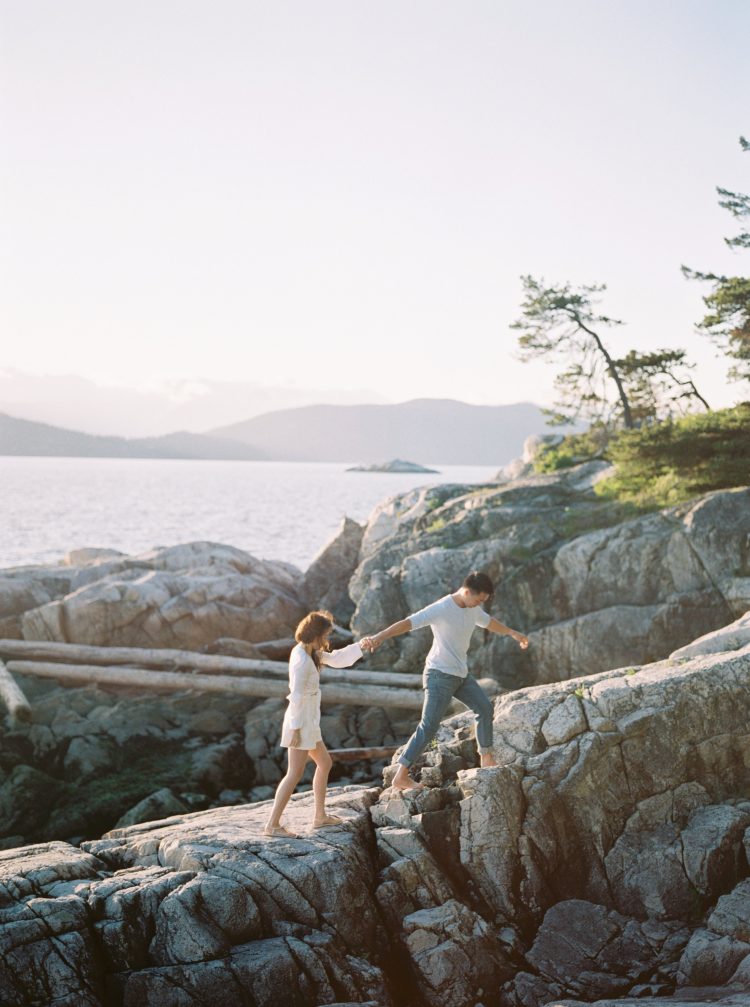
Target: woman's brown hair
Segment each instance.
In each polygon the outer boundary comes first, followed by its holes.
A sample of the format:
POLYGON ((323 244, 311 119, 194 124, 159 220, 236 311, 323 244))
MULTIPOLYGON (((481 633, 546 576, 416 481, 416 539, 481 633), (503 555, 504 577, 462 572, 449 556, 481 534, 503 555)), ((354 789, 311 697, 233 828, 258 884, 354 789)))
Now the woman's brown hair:
MULTIPOLYGON (((323 610, 312 612, 305 616, 298 625, 295 631, 295 640, 304 645, 309 645, 322 638, 324 634, 334 626, 334 617, 330 612, 323 610)), ((313 652, 312 657, 316 667, 320 669, 320 660, 317 652, 313 652)))

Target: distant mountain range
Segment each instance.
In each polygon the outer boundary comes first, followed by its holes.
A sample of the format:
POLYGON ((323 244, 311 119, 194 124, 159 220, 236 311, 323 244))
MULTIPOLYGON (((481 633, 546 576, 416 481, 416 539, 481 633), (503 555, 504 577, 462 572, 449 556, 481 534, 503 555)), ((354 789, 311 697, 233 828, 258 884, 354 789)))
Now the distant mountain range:
POLYGON ((398 404, 364 405, 314 405, 269 412, 240 423, 213 429, 204 434, 178 432, 158 437, 132 438, 93 435, 14 417, 0 412, 0 455, 20 455, 247 460, 268 460, 381 463, 397 457, 428 465, 452 464, 501 465, 519 455, 526 436, 547 430, 541 408, 529 403, 499 406, 476 406, 452 400, 420 399, 398 404))
POLYGON ((452 464, 501 465, 519 455, 525 438, 546 429, 544 417, 540 408, 530 403, 495 406, 479 406, 446 399, 416 399, 404 403, 376 405, 316 405, 276 411, 254 417, 245 422, 211 430, 211 435, 257 446, 270 458, 285 460, 375 463, 400 458, 428 465, 452 464))
POLYGON ((265 456, 251 446, 209 435, 180 432, 152 438, 129 438, 93 435, 38 422, 22 420, 0 412, 0 455, 33 456, 155 458, 256 460, 265 456))

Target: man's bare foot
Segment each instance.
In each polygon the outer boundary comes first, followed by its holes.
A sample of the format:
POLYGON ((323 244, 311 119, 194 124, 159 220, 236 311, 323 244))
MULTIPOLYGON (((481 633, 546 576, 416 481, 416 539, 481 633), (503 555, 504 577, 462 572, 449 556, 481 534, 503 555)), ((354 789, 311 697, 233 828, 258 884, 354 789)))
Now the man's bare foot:
POLYGON ((407 767, 402 765, 395 775, 391 783, 392 788, 403 791, 412 790, 420 790, 424 789, 424 785, 416 781, 410 776, 407 767))
POLYGON ((342 824, 344 819, 336 815, 326 814, 323 818, 315 819, 312 824, 312 828, 315 829, 342 824))
POLYGON ((498 764, 493 754, 489 753, 481 753, 480 756, 480 766, 483 768, 493 767, 497 767, 498 764))

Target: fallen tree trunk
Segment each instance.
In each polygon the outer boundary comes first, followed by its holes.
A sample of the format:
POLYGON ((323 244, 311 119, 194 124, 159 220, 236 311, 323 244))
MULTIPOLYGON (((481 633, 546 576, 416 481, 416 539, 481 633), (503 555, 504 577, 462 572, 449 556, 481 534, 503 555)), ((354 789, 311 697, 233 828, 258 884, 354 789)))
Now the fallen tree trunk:
POLYGON ((382 746, 378 747, 351 748, 343 749, 328 749, 329 753, 334 761, 343 762, 351 762, 378 759, 390 757, 397 751, 400 746, 382 746))
MULTIPOLYGON (((151 648, 107 647, 47 641, 0 640, 0 658, 48 662, 59 661, 72 664, 112 666, 119 665, 153 668, 172 673, 178 670, 190 669, 211 675, 269 676, 288 679, 288 663, 282 662, 202 654, 183 650, 151 648)), ((322 673, 325 680, 401 688, 422 688, 422 675, 382 672, 373 670, 337 669, 326 666, 322 673)))
MULTIPOLYGON (((102 686, 123 686, 140 690, 159 690, 164 691, 191 690, 258 697, 286 697, 289 683, 270 679, 177 672, 163 672, 139 668, 120 666, 109 667, 16 660, 8 662, 8 670, 13 673, 54 679, 62 683, 91 683, 102 686)), ((322 683, 322 699, 324 703, 411 709, 421 709, 423 698, 421 690, 400 689, 381 686, 328 683, 322 683)))
POLYGON ((27 723, 31 721, 32 717, 31 707, 26 697, 4 664, 0 661, 0 699, 5 705, 11 717, 18 722, 27 723))

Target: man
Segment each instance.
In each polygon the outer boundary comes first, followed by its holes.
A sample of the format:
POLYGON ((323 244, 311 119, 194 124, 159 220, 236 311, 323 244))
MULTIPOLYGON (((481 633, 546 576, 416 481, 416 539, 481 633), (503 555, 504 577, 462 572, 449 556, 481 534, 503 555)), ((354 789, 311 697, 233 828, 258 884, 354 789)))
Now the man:
POLYGON ((400 790, 423 789, 409 774, 410 768, 434 737, 452 698, 456 698, 475 713, 477 737, 481 766, 497 766, 493 751, 493 705, 475 679, 468 675, 467 654, 472 632, 478 626, 498 634, 512 636, 525 651, 529 644, 527 637, 492 618, 482 607, 494 594, 494 586, 488 574, 474 571, 466 577, 461 588, 404 619, 361 641, 363 649, 377 649, 385 640, 429 625, 433 632, 433 643, 426 659, 424 675, 425 696, 421 720, 399 759, 399 767, 392 782, 393 787, 400 790))

